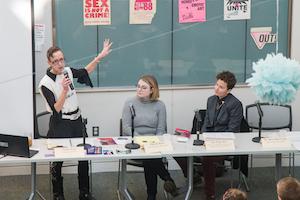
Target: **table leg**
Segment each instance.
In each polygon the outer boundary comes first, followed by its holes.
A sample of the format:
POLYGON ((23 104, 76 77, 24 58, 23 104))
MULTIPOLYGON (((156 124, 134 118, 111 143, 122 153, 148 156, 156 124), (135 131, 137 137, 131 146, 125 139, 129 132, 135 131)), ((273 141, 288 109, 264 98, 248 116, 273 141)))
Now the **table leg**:
POLYGON ((187 200, 191 198, 191 195, 193 191, 193 157, 191 156, 192 157, 187 157, 188 161, 188 188, 185 198, 185 200, 187 200))
POLYGON ((276 154, 276 161, 275 166, 276 164, 275 180, 278 181, 281 177, 282 161, 282 154, 276 154))
POLYGON ((127 163, 126 159, 122 159, 121 162, 121 177, 120 175, 121 182, 120 187, 119 189, 121 193, 125 199, 130 200, 132 200, 133 199, 130 194, 127 188, 126 177, 127 168, 127 164, 125 163, 127 163))
POLYGON ((34 200, 36 191, 36 163, 34 162, 32 163, 31 164, 31 193, 29 198, 27 199, 30 200, 34 200))

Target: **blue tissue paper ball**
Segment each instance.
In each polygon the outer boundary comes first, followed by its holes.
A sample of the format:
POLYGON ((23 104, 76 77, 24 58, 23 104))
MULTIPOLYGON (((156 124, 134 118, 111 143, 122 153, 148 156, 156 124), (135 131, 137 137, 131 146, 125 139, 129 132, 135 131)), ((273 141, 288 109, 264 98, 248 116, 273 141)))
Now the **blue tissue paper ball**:
POLYGON ((246 83, 251 86, 254 90, 260 101, 267 102, 271 104, 282 105, 290 104, 295 98, 296 93, 299 88, 300 82, 300 64, 295 60, 289 59, 285 57, 280 53, 278 54, 268 54, 265 59, 261 59, 257 62, 253 64, 253 70, 252 77, 246 80, 246 83))

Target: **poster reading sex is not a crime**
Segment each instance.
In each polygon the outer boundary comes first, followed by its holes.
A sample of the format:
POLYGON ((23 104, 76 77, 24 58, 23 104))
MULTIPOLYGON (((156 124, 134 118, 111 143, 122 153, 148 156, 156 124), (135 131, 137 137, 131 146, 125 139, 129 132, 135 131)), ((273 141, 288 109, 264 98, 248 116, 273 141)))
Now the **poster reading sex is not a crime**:
POLYGON ((111 7, 110 0, 83 0, 83 11, 84 25, 110 25, 111 23, 111 7))

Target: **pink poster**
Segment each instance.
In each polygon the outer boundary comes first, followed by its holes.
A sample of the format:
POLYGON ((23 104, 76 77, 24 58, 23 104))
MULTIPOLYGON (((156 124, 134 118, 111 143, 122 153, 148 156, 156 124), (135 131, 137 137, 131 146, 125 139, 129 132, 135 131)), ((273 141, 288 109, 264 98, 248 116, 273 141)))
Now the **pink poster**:
POLYGON ((205 22, 206 20, 206 0, 178 0, 179 16, 179 23, 198 22, 205 22))
POLYGON ((83 13, 84 25, 110 25, 111 23, 111 7, 110 0, 83 0, 83 13))

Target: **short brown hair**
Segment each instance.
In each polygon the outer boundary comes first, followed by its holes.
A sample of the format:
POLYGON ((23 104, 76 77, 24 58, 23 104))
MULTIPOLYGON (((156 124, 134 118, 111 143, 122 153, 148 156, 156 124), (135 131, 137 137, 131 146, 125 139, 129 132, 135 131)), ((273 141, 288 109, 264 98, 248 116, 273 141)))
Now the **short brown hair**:
POLYGON ((235 85, 237 81, 234 74, 229 71, 224 71, 222 72, 218 74, 217 74, 216 78, 217 80, 221 80, 225 82, 226 84, 227 82, 227 89, 232 89, 235 85))
POLYGON ((282 200, 299 200, 300 198, 300 183, 296 178, 290 177, 286 177, 281 179, 280 179, 277 184, 277 191, 278 197, 282 200))
POLYGON ((223 200, 247 200, 247 194, 244 192, 238 189, 232 188, 229 189, 225 192, 223 196, 223 200))
POLYGON ((62 51, 59 47, 55 46, 50 47, 47 51, 47 57, 48 61, 50 61, 50 57, 53 57, 53 54, 58 51, 62 51))
POLYGON ((150 100, 154 101, 158 99, 160 95, 159 94, 159 90, 158 83, 156 79, 153 75, 144 75, 140 77, 139 80, 143 80, 145 82, 149 85, 151 90, 152 90, 152 93, 150 95, 150 100))

